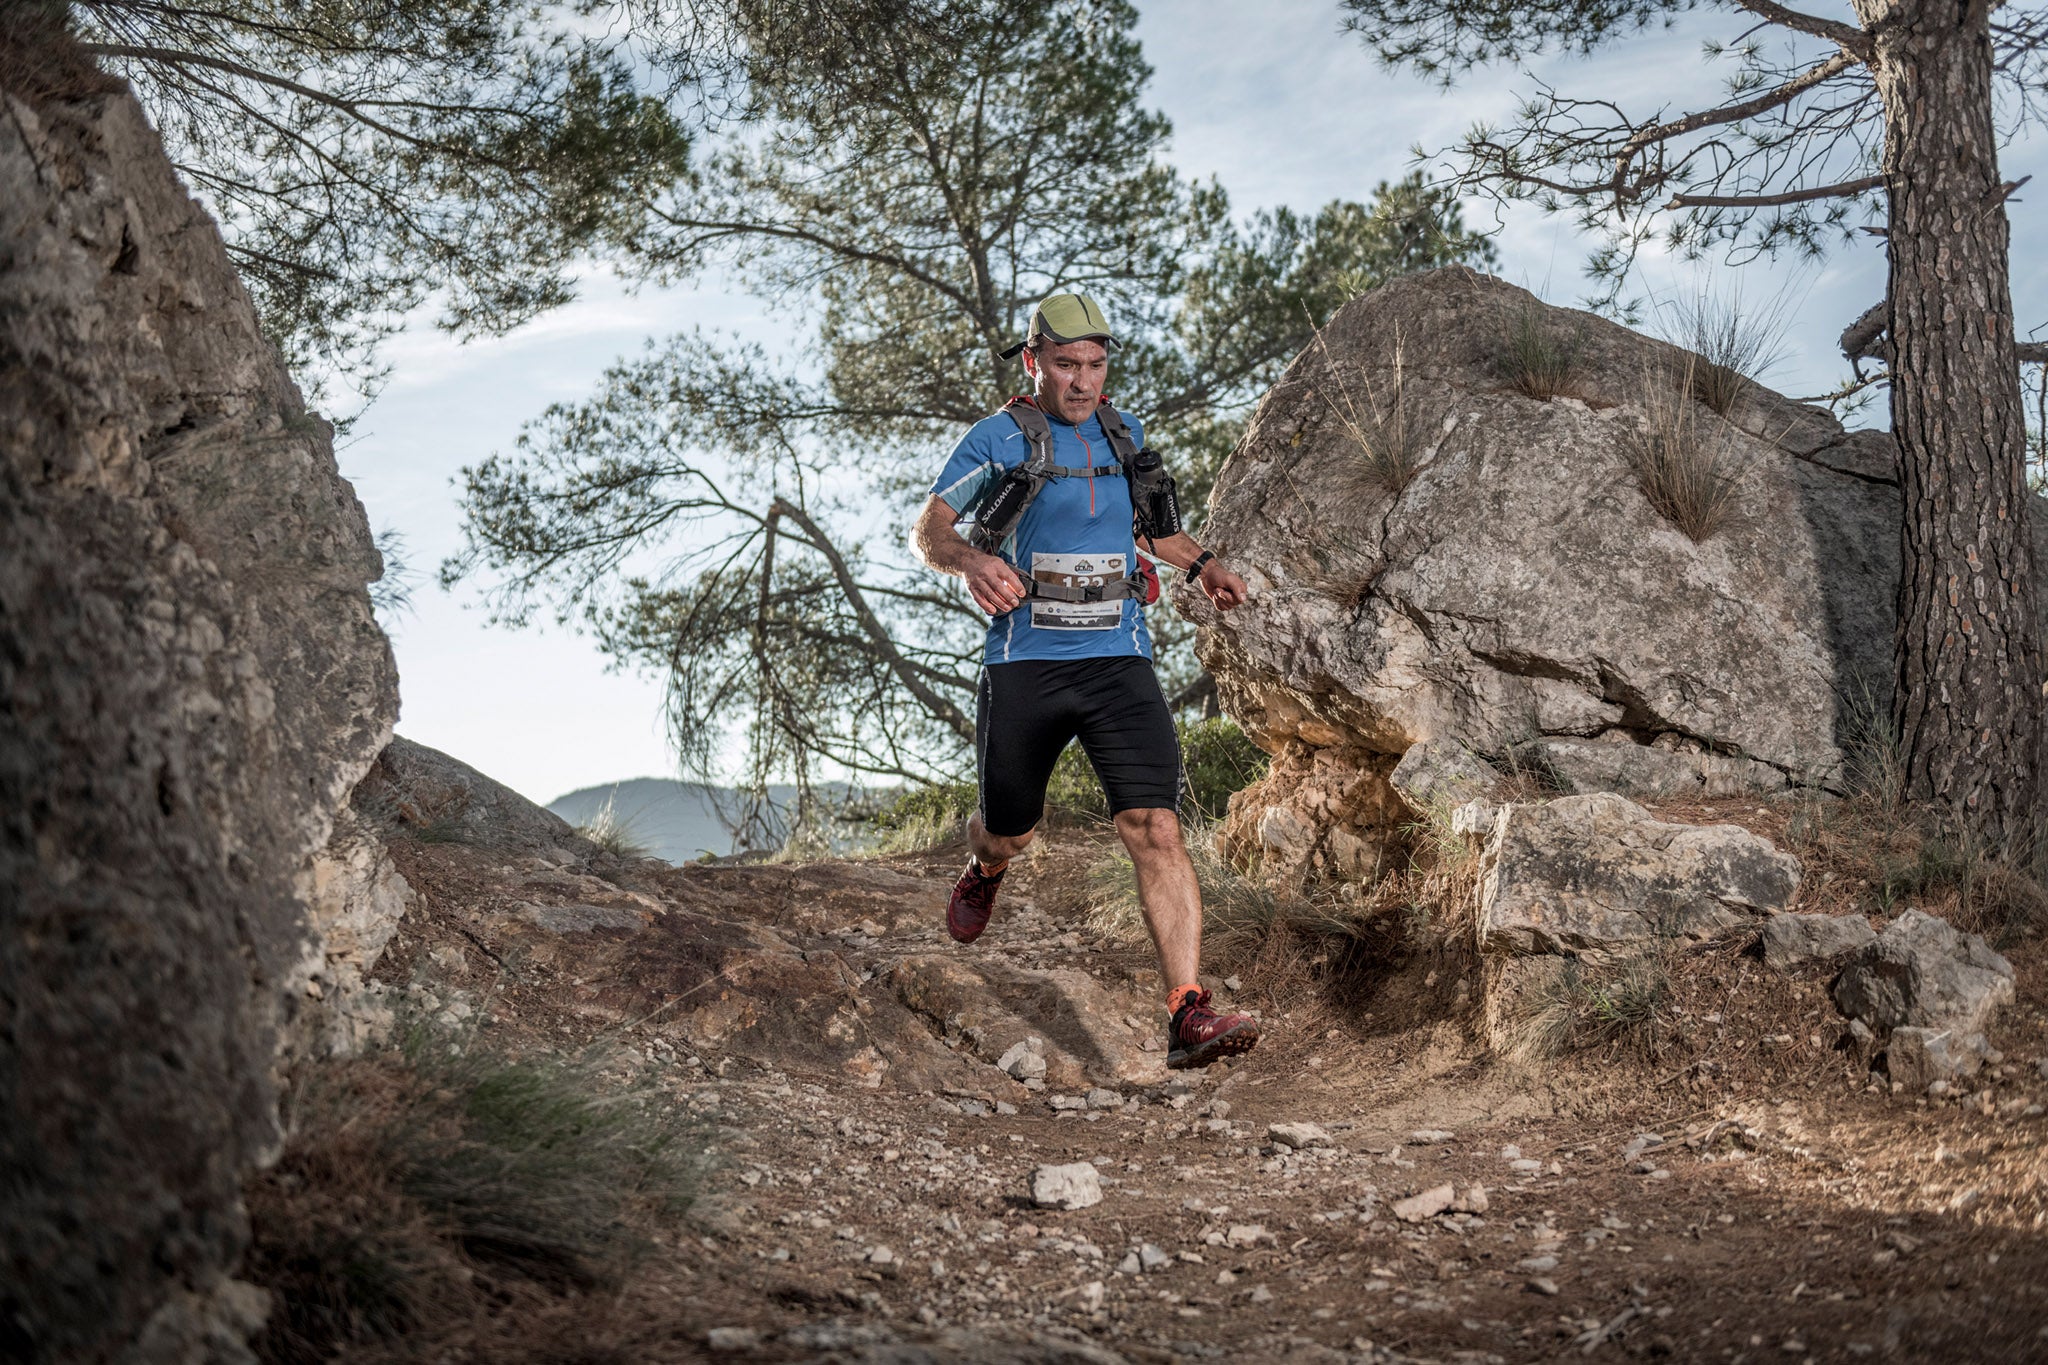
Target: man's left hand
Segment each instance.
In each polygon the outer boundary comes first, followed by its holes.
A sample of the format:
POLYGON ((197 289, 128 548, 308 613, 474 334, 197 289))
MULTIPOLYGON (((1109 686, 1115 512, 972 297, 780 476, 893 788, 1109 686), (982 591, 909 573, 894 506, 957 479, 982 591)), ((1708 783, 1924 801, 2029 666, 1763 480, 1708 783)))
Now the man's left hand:
POLYGON ((1245 580, 1218 562, 1213 560, 1204 566, 1198 581, 1203 592, 1214 607, 1221 611, 1228 611, 1246 601, 1248 590, 1245 580))

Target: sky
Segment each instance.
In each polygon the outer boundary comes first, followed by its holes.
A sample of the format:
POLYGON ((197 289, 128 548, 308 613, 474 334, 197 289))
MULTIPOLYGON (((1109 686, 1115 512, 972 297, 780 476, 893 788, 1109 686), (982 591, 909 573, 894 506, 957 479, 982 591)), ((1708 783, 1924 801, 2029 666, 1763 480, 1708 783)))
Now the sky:
MULTIPOLYGON (((657 678, 612 671, 587 637, 548 622, 518 630, 492 625, 477 586, 440 589, 432 571, 460 546, 459 470, 512 447, 522 425, 550 403, 587 397, 606 366, 653 338, 703 325, 775 348, 796 344, 796 322, 716 283, 630 294, 608 275, 592 274, 576 301, 507 336, 461 344, 425 326, 400 336, 387 350, 393 377, 338 452, 375 529, 400 533, 416 579, 411 610, 390 622, 401 678, 400 734, 449 753, 542 803, 577 788, 675 772, 661 729, 662 688, 657 678)), ((1528 82, 1509 73, 1483 73, 1450 90, 1381 69, 1358 39, 1341 34, 1334 0, 1155 0, 1140 4, 1139 38, 1155 72, 1148 101, 1175 123, 1168 159, 1188 176, 1219 179, 1238 214, 1284 205, 1309 212, 1336 198, 1367 200, 1376 184, 1409 171, 1412 147, 1442 148, 1476 119, 1505 117, 1528 82)), ((1745 302, 1783 303, 1783 361, 1765 380, 1788 394, 1822 393, 1844 375, 1834 338, 1884 291, 1884 256, 1877 238, 1862 238, 1824 262, 1743 266, 1738 285, 1745 302)), ((1595 58, 1550 62, 1539 74, 1564 89, 1597 90, 1632 111, 1713 95, 1715 76, 1702 64, 1700 42, 1716 20, 1698 17, 1677 31, 1631 40, 1595 58)), ((1562 220, 1522 209, 1501 224, 1499 274, 1557 303, 1576 304, 1588 291, 1582 272, 1585 245, 1562 220)), ((2023 196, 2012 204, 2015 300, 2022 333, 2048 318, 2048 254, 2040 250, 2042 213, 2023 196)), ((1701 288, 1695 269, 1651 256, 1634 291, 1684 299, 1701 288)), ((2048 170, 2048 138, 2006 152, 2006 177, 2048 170)), ((1468 226, 1490 225, 1491 212, 1468 209, 1468 226)), ((1862 420, 1883 422, 1881 406, 1862 420)))

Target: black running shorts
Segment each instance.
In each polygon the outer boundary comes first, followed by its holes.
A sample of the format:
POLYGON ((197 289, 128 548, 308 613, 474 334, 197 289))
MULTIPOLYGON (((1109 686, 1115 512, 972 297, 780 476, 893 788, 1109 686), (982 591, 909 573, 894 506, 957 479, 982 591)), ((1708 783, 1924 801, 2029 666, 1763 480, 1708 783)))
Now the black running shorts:
POLYGON ((1061 751, 1078 736, 1107 796, 1110 813, 1149 808, 1178 809, 1181 790, 1179 741, 1151 661, 1140 657, 1029 660, 984 666, 977 695, 976 745, 982 827, 1004 838, 1024 834, 1040 823, 1049 779, 1061 751))

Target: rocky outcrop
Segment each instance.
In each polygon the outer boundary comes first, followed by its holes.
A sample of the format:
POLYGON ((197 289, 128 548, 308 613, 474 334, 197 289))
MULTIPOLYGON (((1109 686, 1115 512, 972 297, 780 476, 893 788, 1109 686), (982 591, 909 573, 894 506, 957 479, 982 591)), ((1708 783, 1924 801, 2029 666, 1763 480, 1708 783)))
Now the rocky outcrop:
POLYGON ((1642 808, 1612 793, 1508 805, 1500 811, 1479 864, 1477 939, 1482 950, 1513 955, 1560 954, 1598 961, 1625 958, 1672 938, 1702 939, 1785 907, 1798 887, 1800 864, 1760 837, 1733 825, 1700 826, 1659 822, 1642 808))
POLYGON ((1260 849, 1269 811, 1290 811, 1304 828, 1281 844, 1287 866, 1364 862, 1354 845, 1386 842, 1362 783, 1378 782, 1420 741, 1454 741, 1505 771, 1531 773, 1555 790, 1663 797, 1837 786, 1843 779, 1849 700, 1867 693, 1881 715, 1888 686, 1899 516, 1892 443, 1882 432, 1847 432, 1827 413, 1751 385, 1724 416, 1689 402, 1700 439, 1719 447, 1733 472, 1733 510, 1722 529, 1696 543, 1654 509, 1632 473, 1628 453, 1652 410, 1672 402, 1693 357, 1595 316, 1549 307, 1509 284, 1459 268, 1399 279, 1344 307, 1269 394, 1216 482, 1204 539, 1249 580, 1250 601, 1223 615, 1186 590, 1177 600, 1199 626, 1198 649, 1229 711, 1275 759, 1269 778, 1239 798, 1226 836, 1241 854, 1260 849), (1535 332, 1575 357, 1569 393, 1544 401, 1515 389, 1506 359, 1517 331, 1535 332), (1373 472, 1365 447, 1400 444, 1417 472, 1398 491, 1373 472), (1342 860, 1327 856, 1339 830, 1352 842, 1342 860))
POLYGON ((595 846, 561 818, 458 759, 396 735, 354 792, 353 805, 367 818, 400 828, 416 837, 552 855, 557 862, 582 861, 598 851, 595 846))
MULTIPOLYGON (((306 409, 259 327, 210 220, 184 193, 134 100, 120 92, 30 105, 0 96, 0 546, 0 1048, 0 1335, 14 1358, 55 1361, 236 1359, 264 1297, 228 1278, 245 1236, 239 1187, 278 1141, 272 1074, 328 966, 308 910, 319 899, 350 920, 339 877, 315 872, 345 796, 385 742, 396 710, 395 669, 364 588, 381 570, 360 505, 335 468, 329 426, 306 409)), ((375 865, 344 850, 346 867, 375 865)))

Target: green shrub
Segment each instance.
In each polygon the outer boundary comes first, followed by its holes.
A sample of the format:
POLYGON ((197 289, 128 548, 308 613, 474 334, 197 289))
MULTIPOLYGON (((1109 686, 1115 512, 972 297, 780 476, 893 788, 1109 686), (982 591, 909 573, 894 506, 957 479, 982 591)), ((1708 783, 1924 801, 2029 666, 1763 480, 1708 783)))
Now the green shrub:
POLYGON ((964 837, 966 820, 977 809, 978 793, 973 782, 956 782, 909 788, 879 808, 871 817, 875 851, 883 853, 912 852, 941 845, 964 837))
POLYGON ((1209 822, 1223 817, 1231 795, 1264 777, 1271 759, 1251 741, 1235 722, 1221 716, 1180 725, 1180 736, 1185 783, 1184 805, 1191 816, 1209 822))
MULTIPOLYGON (((1264 776, 1269 760, 1231 719, 1218 717, 1176 724, 1183 768, 1182 815, 1190 821, 1207 822, 1222 818, 1232 794, 1264 776)), ((1107 799, 1079 742, 1069 745, 1059 758, 1048 786, 1047 804, 1055 813, 1072 817, 1108 819, 1107 799)))

